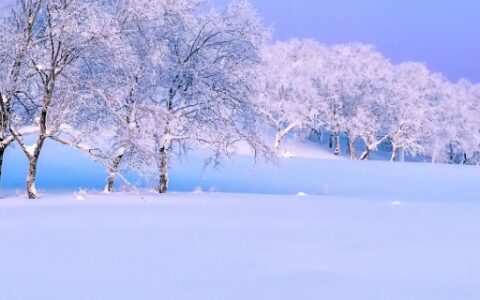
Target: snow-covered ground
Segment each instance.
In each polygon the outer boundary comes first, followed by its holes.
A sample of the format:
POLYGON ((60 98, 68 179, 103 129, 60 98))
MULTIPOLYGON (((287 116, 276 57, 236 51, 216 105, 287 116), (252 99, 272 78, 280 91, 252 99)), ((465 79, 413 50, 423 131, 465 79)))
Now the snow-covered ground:
POLYGON ((425 199, 421 202, 392 202, 391 198, 376 200, 323 196, 250 195, 213 193, 173 193, 166 196, 141 196, 133 194, 92 195, 81 201, 75 200, 73 195, 46 196, 36 202, 13 198, 0 201, 0 298, 9 300, 42 299, 50 300, 119 299, 330 299, 335 300, 410 299, 455 300, 480 298, 480 204, 475 202, 438 202, 433 199, 425 199))
MULTIPOLYGON (((58 192, 44 184, 40 201, 29 201, 12 190, 1 190, 4 198, 0 200, 0 299, 12 300, 155 299, 285 299, 380 300, 391 299, 454 300, 480 299, 480 199, 478 195, 480 168, 417 163, 355 162, 344 159, 328 159, 324 151, 311 148, 308 144, 288 147, 298 157, 281 160, 277 166, 260 162, 255 166, 250 157, 236 156, 216 170, 201 171, 203 166, 195 154, 177 164, 172 173, 173 193, 166 195, 115 193, 111 195, 79 191, 77 186, 92 187, 89 183, 103 178, 102 170, 87 169, 78 156, 72 176, 92 177, 82 182, 71 176, 63 188, 70 192, 58 192)), ((68 177, 66 173, 59 173, 59 179, 50 176, 66 165, 57 161, 57 165, 43 165, 43 183, 68 177)), ((9 178, 13 188, 18 181, 10 159, 9 178)))

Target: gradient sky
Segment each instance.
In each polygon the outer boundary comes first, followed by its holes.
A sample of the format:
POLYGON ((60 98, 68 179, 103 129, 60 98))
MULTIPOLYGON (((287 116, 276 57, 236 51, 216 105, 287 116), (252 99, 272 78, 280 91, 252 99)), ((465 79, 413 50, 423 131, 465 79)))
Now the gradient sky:
POLYGON ((313 0, 253 0, 254 4, 263 16, 266 24, 275 27, 275 39, 286 39, 294 37, 305 38, 313 38, 328 44, 354 41, 374 44, 380 51, 394 63, 410 60, 425 62, 432 70, 443 73, 453 81, 463 77, 480 82, 480 1, 476 0, 313 0))

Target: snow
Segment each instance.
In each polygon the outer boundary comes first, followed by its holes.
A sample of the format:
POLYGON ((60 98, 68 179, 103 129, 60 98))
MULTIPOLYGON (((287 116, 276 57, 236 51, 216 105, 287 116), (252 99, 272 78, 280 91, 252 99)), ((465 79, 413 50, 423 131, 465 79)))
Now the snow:
POLYGON ((33 144, 29 146, 26 146, 25 148, 26 152, 31 156, 33 156, 36 150, 37 144, 33 144))
POLYGON ((38 126, 24 126, 20 128, 19 132, 23 135, 27 135, 32 134, 38 132, 38 126))
POLYGON ((297 158, 320 159, 325 159, 332 160, 341 159, 339 156, 332 155, 332 151, 326 150, 319 146, 319 144, 308 141, 301 142, 294 139, 290 139, 286 138, 282 143, 283 144, 282 148, 286 149, 284 153, 285 153, 284 157, 289 158, 297 158))
POLYGON ((458 300, 479 298, 480 244, 479 203, 452 202, 442 203, 431 200, 395 208, 386 200, 362 200, 342 197, 226 194, 218 193, 174 193, 164 196, 128 194, 91 195, 82 201, 75 201, 71 194, 46 196, 34 203, 17 197, 0 201, 0 238, 2 245, 0 252, 0 294, 3 299, 71 299, 258 299, 387 299, 458 300))
MULTIPOLYGON (((300 156, 293 159, 282 159, 277 165, 262 163, 252 166, 250 157, 236 156, 216 170, 201 171, 203 166, 196 152, 184 161, 178 161, 171 173, 174 192, 160 197, 151 192, 106 194, 79 188, 73 194, 43 189, 40 200, 28 201, 24 196, 2 190, 4 198, 0 200, 0 293, 2 299, 120 299, 280 299, 333 299, 337 300, 406 299, 480 299, 480 239, 480 203, 477 196, 480 173, 477 167, 415 163, 367 162, 301 157, 302 150, 307 144, 288 142, 283 146, 300 156)), ((70 167, 85 164, 79 159, 70 157, 70 167)), ((50 165, 42 165, 39 172, 49 172, 50 165)), ((51 150, 53 156, 64 157, 63 153, 51 150)), ((102 186, 104 177, 93 177, 102 186)), ((93 178, 83 170, 79 176, 93 178)), ((9 165, 6 175, 14 169, 9 165)))
POLYGON ((282 155, 284 158, 295 158, 296 156, 296 155, 288 151, 284 151, 282 155))
POLYGON ((358 43, 325 46, 311 39, 268 43, 270 33, 249 1, 235 1, 223 9, 210 2, 149 0, 115 3, 78 0, 50 11, 48 0, 24 3, 16 31, 14 22, 1 22, 0 73, 9 74, 0 88, 29 98, 27 107, 8 96, 0 100, 12 110, 4 110, 11 134, 2 143, 7 146, 16 136, 19 146, 7 148, 0 202, 0 299, 415 299, 480 299, 480 239, 478 185, 480 178, 478 167, 346 160, 344 144, 347 140, 351 154, 367 158, 386 157, 377 147, 387 145, 403 160, 404 156, 473 165, 480 161, 479 85, 465 80, 454 83, 420 63, 393 64, 372 46, 358 43), (69 137, 70 150, 43 142, 44 134, 36 145, 34 133, 47 126, 53 130, 45 133, 54 140, 69 137), (38 201, 27 201, 23 191, 28 158, 33 172, 40 152, 38 179, 28 174, 29 196, 36 199, 36 183, 41 196, 38 201), (327 135, 338 157, 322 146, 288 140, 306 136, 310 130, 324 143, 327 135), (115 191, 134 191, 130 193, 100 193, 107 175, 118 177, 115 191), (72 147, 118 157, 96 157, 97 164, 78 154, 72 147), (152 193, 160 178, 166 187, 166 173, 171 174, 169 195, 152 193), (271 154, 259 140, 273 128, 275 137, 271 154), (30 76, 29 65, 18 64, 26 57, 36 58, 33 64, 40 76, 30 76), (82 61, 63 58, 72 49, 82 49, 82 61), (232 158, 215 167, 205 166, 208 157, 223 158, 232 158), (269 163, 251 156, 257 154, 277 155, 269 163), (117 166, 145 175, 116 173, 117 166), (44 33, 24 40, 32 30, 44 33), (56 80, 60 72, 72 80, 56 80), (45 66, 52 66, 53 72, 43 72, 45 66), (86 65, 98 66, 90 73, 86 65), (256 149, 246 150, 246 141, 256 149), (89 143, 97 149, 85 149, 89 143))
MULTIPOLYGON (((321 147, 318 146, 320 144, 309 141, 302 141, 289 137, 285 137, 282 141, 281 147, 282 153, 282 157, 287 158, 298 158, 321 159, 325 159, 332 160, 341 159, 341 157, 336 156, 332 155, 332 152, 321 147)), ((235 143, 235 153, 243 155, 252 155, 252 150, 247 144, 243 142, 235 143)), ((269 136, 270 135, 265 135, 264 137, 268 142, 269 140, 271 145, 274 145, 274 139, 269 136)))

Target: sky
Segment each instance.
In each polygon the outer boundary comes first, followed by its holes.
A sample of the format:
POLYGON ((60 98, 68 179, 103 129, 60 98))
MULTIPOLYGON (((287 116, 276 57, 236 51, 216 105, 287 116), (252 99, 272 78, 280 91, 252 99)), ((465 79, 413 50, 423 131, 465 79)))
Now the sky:
POLYGON ((313 38, 327 44, 351 42, 360 42, 372 44, 394 63, 411 60, 424 62, 434 71, 442 73, 452 80, 466 78, 480 83, 480 1, 476 0, 318 0, 251 0, 264 18, 265 24, 273 26, 275 30, 275 39, 285 40, 291 38, 313 38))

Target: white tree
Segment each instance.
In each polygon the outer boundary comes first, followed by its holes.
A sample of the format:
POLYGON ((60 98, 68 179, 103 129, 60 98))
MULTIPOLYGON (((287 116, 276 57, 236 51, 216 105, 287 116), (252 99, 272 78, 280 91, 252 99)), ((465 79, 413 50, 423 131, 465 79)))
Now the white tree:
POLYGON ((324 113, 326 123, 334 138, 336 156, 340 154, 340 135, 344 133, 348 139, 350 154, 352 158, 356 157, 355 145, 357 140, 363 139, 366 145, 366 151, 362 154, 361 159, 367 158, 369 153, 377 147, 385 138, 381 131, 382 121, 382 112, 377 110, 385 99, 384 94, 387 79, 391 70, 391 65, 385 58, 370 45, 354 43, 348 44, 335 45, 331 49, 323 72, 323 76, 319 82, 319 88, 320 92, 327 102, 326 109, 324 113))
POLYGON ((93 116, 95 122, 81 131, 81 135, 90 145, 95 144, 95 149, 90 152, 95 158, 107 166, 108 172, 107 184, 105 188, 106 193, 112 191, 115 179, 121 170, 138 170, 144 165, 150 165, 155 162, 152 148, 153 142, 151 137, 153 120, 162 119, 162 111, 155 108, 155 99, 161 75, 162 56, 166 49, 164 44, 165 38, 165 28, 167 23, 176 22, 176 16, 168 16, 169 5, 178 5, 171 2, 160 0, 155 2, 149 1, 127 1, 115 2, 111 5, 106 7, 111 17, 110 27, 112 32, 103 42, 102 49, 106 54, 99 57, 91 63, 97 66, 98 72, 90 85, 96 97, 100 99, 100 104, 93 116), (94 135, 87 135, 92 125, 105 133, 100 139, 94 135), (104 110, 104 114, 97 113, 104 110))
POLYGON ((478 106, 478 91, 476 86, 466 80, 460 80, 457 84, 444 82, 443 87, 444 92, 441 101, 438 112, 441 115, 435 119, 439 120, 432 128, 436 134, 433 138, 429 140, 438 149, 435 154, 443 150, 446 155, 445 161, 453 163, 468 164, 469 160, 473 160, 469 163, 474 163, 476 158, 480 143, 479 131, 480 127, 479 121, 480 113, 478 106))
POLYGON ((262 51, 263 64, 262 69, 263 74, 261 84, 262 92, 258 100, 257 107, 269 126, 275 128, 275 136, 274 151, 279 154, 282 139, 292 131, 312 126, 323 110, 324 102, 318 91, 317 82, 321 69, 322 60, 324 59, 326 50, 323 46, 312 40, 291 40, 286 42, 280 42, 264 47, 262 51))
POLYGON ((75 75, 78 70, 84 67, 80 62, 82 57, 88 56, 93 49, 89 46, 98 38, 102 38, 102 18, 94 2, 75 0, 70 1, 52 0, 39 0, 32 2, 39 6, 37 21, 33 26, 35 30, 32 45, 28 50, 27 59, 30 69, 36 74, 30 78, 31 100, 34 115, 26 120, 17 115, 15 116, 22 121, 31 121, 30 125, 36 127, 38 132, 33 145, 27 146, 22 133, 18 128, 19 121, 11 122, 10 131, 29 160, 29 167, 27 181, 27 193, 29 198, 34 199, 38 196, 35 186, 37 170, 37 164, 46 139, 59 134, 63 124, 68 123, 65 118, 72 115, 69 111, 77 97, 80 88, 78 83, 75 79, 75 75))
MULTIPOLYGON (((28 114, 29 101, 29 92, 26 88, 25 82, 29 76, 28 67, 28 51, 34 45, 35 33, 35 24, 37 23, 38 15, 41 5, 40 1, 23 0, 19 0, 16 8, 12 10, 12 14, 10 17, 4 16, 0 19, 0 180, 1 178, 3 161, 5 150, 14 142, 14 137, 10 133, 10 128, 15 106, 16 106, 22 111, 22 115, 28 114)), ((27 134, 32 129, 22 128, 18 130, 23 134, 27 134)))
POLYGON ((108 172, 106 191, 112 191, 114 181, 121 170, 134 170, 149 174, 152 172, 152 165, 157 165, 156 172, 160 177, 159 193, 167 192, 169 160, 174 147, 181 148, 193 146, 207 147, 213 151, 215 159, 234 151, 234 144, 243 139, 256 151, 263 150, 262 143, 256 134, 255 119, 251 103, 256 91, 253 84, 256 77, 259 60, 257 52, 269 33, 261 25, 258 17, 248 1, 235 1, 221 12, 214 9, 206 10, 202 1, 174 1, 159 0, 153 4, 147 1, 122 1, 107 5, 109 37, 95 47, 96 58, 89 57, 87 66, 80 71, 88 78, 82 80, 82 88, 88 90, 76 107, 75 127, 63 124, 62 134, 51 137, 64 143, 87 151, 97 160, 107 166, 108 172), (90 122, 82 123, 87 118, 90 122), (95 136, 100 131, 102 136, 95 136))
POLYGON ((166 14, 176 17, 166 25, 165 45, 168 50, 163 57, 161 65, 161 75, 155 101, 161 117, 156 123, 157 129, 155 133, 157 160, 160 180, 158 189, 160 193, 166 192, 168 187, 168 178, 169 160, 173 145, 195 145, 212 149, 217 157, 228 153, 234 149, 231 145, 240 140, 246 140, 250 146, 258 150, 259 141, 256 135, 254 115, 251 109, 252 100, 255 95, 254 83, 259 62, 258 50, 268 36, 268 31, 261 25, 259 16, 248 1, 240 0, 231 2, 223 11, 211 9, 204 13, 197 7, 178 3, 166 10, 166 14))
MULTIPOLYGON (((424 64, 409 62, 395 66, 389 90, 387 111, 388 121, 387 127, 389 139, 392 146, 392 155, 391 160, 394 161, 398 159, 398 153, 400 153, 400 159, 404 162, 406 152, 414 156, 424 152, 424 143, 428 134, 426 131, 432 127, 427 126, 428 117, 427 115, 431 108, 431 101, 439 97, 443 83, 442 79, 439 75, 431 73, 424 64)), ((431 124, 429 125, 438 126, 439 124, 431 124)))

